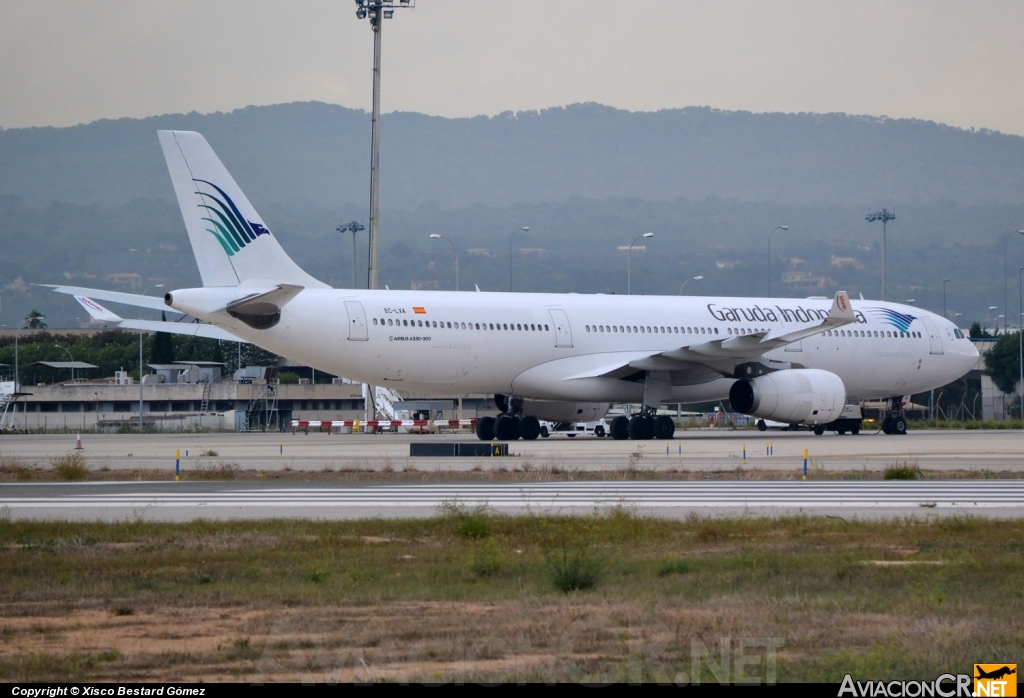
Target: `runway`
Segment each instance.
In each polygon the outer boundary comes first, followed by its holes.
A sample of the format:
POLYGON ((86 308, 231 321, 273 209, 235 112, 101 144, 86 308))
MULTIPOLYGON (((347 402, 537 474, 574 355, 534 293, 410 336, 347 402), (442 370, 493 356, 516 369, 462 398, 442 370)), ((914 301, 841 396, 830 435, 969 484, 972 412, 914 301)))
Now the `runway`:
POLYGON ((438 515, 443 505, 455 503, 467 507, 486 506, 499 513, 545 513, 584 514, 619 506, 643 514, 679 518, 691 515, 750 515, 754 516, 819 515, 865 518, 970 515, 999 518, 1024 517, 1024 480, 959 480, 955 481, 713 481, 681 482, 658 481, 467 484, 408 484, 394 485, 318 483, 159 482, 0 484, 0 518, 45 520, 110 521, 126 520, 185 521, 200 519, 260 519, 283 518, 346 519, 377 517, 426 517, 438 515))
MULTIPOLYGON (((377 435, 221 433, 199 434, 82 434, 83 454, 90 468, 128 471, 123 479, 135 479, 130 471, 156 469, 173 472, 177 452, 183 472, 225 464, 236 465, 242 469, 312 471, 353 469, 363 471, 401 469, 467 471, 477 469, 543 469, 609 471, 626 468, 654 471, 710 471, 735 469, 800 470, 807 450, 810 468, 828 471, 882 470, 896 462, 907 463, 927 470, 1024 471, 1024 433, 1012 430, 922 430, 895 437, 877 434, 815 436, 809 432, 702 429, 680 430, 672 441, 616 441, 585 436, 570 439, 561 434, 531 442, 511 442, 509 458, 409 458, 410 444, 476 440, 472 435, 381 434, 377 435)), ((75 447, 75 434, 15 435, 0 435, 0 462, 11 461, 29 466, 47 467, 50 459, 66 454, 75 447)))

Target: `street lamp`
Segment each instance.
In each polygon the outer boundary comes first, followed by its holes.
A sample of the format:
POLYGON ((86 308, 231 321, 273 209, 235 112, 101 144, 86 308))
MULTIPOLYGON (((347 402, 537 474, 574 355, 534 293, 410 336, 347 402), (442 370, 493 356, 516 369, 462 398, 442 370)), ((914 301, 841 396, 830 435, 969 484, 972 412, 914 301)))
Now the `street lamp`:
POLYGON ((948 319, 947 316, 946 293, 946 284, 952 280, 950 279, 942 279, 943 297, 943 315, 944 319, 948 319))
POLYGON ((1019 352, 1019 361, 1020 381, 1018 385, 1018 393, 1021 397, 1021 416, 1024 417, 1024 267, 1019 267, 1019 312, 1018 316, 1019 326, 1018 336, 1019 352))
POLYGON ((515 234, 521 231, 525 233, 531 229, 528 225, 515 230, 510 234, 509 243, 509 292, 512 292, 512 241, 515 234))
POLYGON ((631 243, 627 251, 627 295, 631 295, 631 251, 636 241, 642 238, 652 238, 655 234, 652 232, 648 232, 636 237, 631 243))
MULTIPOLYGON (((1014 234, 1024 236, 1024 230, 1016 230, 1007 234, 1004 240, 1004 309, 1008 305, 1007 298, 1007 259, 1008 241, 1014 234)), ((1004 322, 1004 334, 1005 334, 1007 327, 1004 322)))
POLYGON ((789 231, 789 225, 785 225, 783 226, 778 226, 769 233, 768 240, 768 297, 771 298, 771 239, 774 232, 777 230, 789 231))
MULTIPOLYGON (((74 359, 72 354, 68 348, 60 344, 55 344, 54 347, 62 349, 67 352, 71 361, 73 365, 74 359)), ((72 364, 71 369, 71 381, 74 382, 74 367, 72 364)))
POLYGON ((354 220, 346 224, 342 224, 337 227, 336 231, 342 234, 346 232, 352 232, 353 259, 352 280, 352 288, 357 288, 357 260, 356 233, 365 229, 365 226, 354 220))
POLYGON ((459 291, 459 262, 458 251, 456 245, 450 238, 437 234, 430 234, 429 238, 436 239, 442 239, 447 241, 452 245, 455 256, 455 263, 456 291, 459 291))
MULTIPOLYGON (((139 429, 141 434, 143 427, 143 381, 142 383, 144 369, 143 360, 143 331, 140 329, 139 340, 139 384, 140 388, 139 411, 139 429)), ((164 284, 157 284, 146 288, 141 295, 146 295, 151 288, 164 288, 164 284)))
POLYGON ((912 298, 908 299, 906 299, 905 302, 912 305, 916 303, 916 299, 912 298))
POLYGON ((886 232, 886 223, 896 219, 895 214, 884 208, 879 212, 869 214, 864 218, 868 222, 882 221, 883 230, 882 261, 882 296, 881 300, 884 301, 886 293, 886 253, 887 249, 886 232))
POLYGON ((371 161, 368 288, 376 290, 378 286, 379 210, 379 171, 381 44, 383 20, 392 18, 394 9, 401 8, 415 7, 415 0, 356 0, 356 15, 359 20, 369 18, 371 28, 374 34, 372 128, 371 137, 371 161))
POLYGON ((703 280, 704 277, 701 274, 690 279, 685 280, 681 286, 679 291, 679 295, 681 295, 684 287, 691 280, 698 281, 703 280))

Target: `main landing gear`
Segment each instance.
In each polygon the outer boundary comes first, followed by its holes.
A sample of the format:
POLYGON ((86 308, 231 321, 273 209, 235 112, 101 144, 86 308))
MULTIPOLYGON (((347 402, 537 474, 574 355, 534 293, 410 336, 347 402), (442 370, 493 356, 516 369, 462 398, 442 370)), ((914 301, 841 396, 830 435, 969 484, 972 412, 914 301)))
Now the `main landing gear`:
POLYGON ((616 440, 632 439, 633 440, 670 439, 674 436, 675 422, 669 416, 655 416, 652 411, 646 410, 638 414, 628 417, 619 415, 613 419, 610 426, 611 437, 616 440))
POLYGON ((906 434, 906 416, 905 411, 902 406, 903 402, 901 398, 891 398, 886 401, 886 407, 881 426, 883 433, 888 434, 906 434))
POLYGON ((499 409, 503 409, 505 413, 496 417, 482 417, 477 421, 476 434, 479 439, 485 441, 497 440, 502 441, 514 441, 521 438, 525 440, 535 440, 542 435, 542 428, 539 420, 532 416, 522 416, 521 411, 521 401, 511 400, 504 396, 500 396, 503 400, 497 401, 499 409))

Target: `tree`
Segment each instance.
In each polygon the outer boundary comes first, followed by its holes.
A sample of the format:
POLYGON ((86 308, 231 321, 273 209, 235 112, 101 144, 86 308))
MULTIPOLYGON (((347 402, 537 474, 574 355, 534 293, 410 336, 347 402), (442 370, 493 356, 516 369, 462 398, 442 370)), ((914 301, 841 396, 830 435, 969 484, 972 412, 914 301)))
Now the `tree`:
POLYGON ((976 321, 971 324, 969 331, 969 335, 971 339, 980 338, 989 338, 993 336, 988 331, 984 329, 978 321, 976 321))
POLYGON ((1010 333, 1002 336, 998 339, 985 355, 986 374, 990 376, 998 389, 1004 393, 1009 394, 1014 392, 1019 379, 1020 369, 1019 356, 1020 348, 1019 344, 1020 338, 1019 333, 1010 333))
POLYGON ((34 308, 25 319, 28 321, 27 328, 32 329, 45 329, 48 325, 43 321, 45 318, 41 312, 34 308))
MULTIPOLYGON (((175 352, 172 334, 163 332, 157 332, 154 336, 152 345, 151 362, 154 364, 170 364, 174 362, 175 358, 175 352)), ((165 313, 161 313, 161 317, 162 321, 166 321, 165 313)))

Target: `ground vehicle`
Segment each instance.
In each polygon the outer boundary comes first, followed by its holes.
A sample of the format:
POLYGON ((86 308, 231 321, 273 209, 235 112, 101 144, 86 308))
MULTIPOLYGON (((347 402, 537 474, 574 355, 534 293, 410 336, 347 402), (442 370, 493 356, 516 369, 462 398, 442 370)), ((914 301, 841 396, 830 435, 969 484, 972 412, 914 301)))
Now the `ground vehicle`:
POLYGON ((770 428, 774 428, 782 430, 797 430, 803 428, 811 429, 817 435, 822 435, 827 429, 842 435, 848 432, 855 435, 859 433, 863 419, 863 409, 861 404, 855 405, 846 405, 838 418, 824 425, 815 425, 791 424, 762 419, 757 421, 757 428, 761 431, 765 431, 770 428))
POLYGON ((549 437, 553 433, 564 433, 570 438, 574 437, 578 434, 592 434, 599 438, 605 437, 608 433, 608 427, 604 419, 595 421, 571 423, 565 422, 552 422, 542 421, 540 435, 545 438, 549 437))

